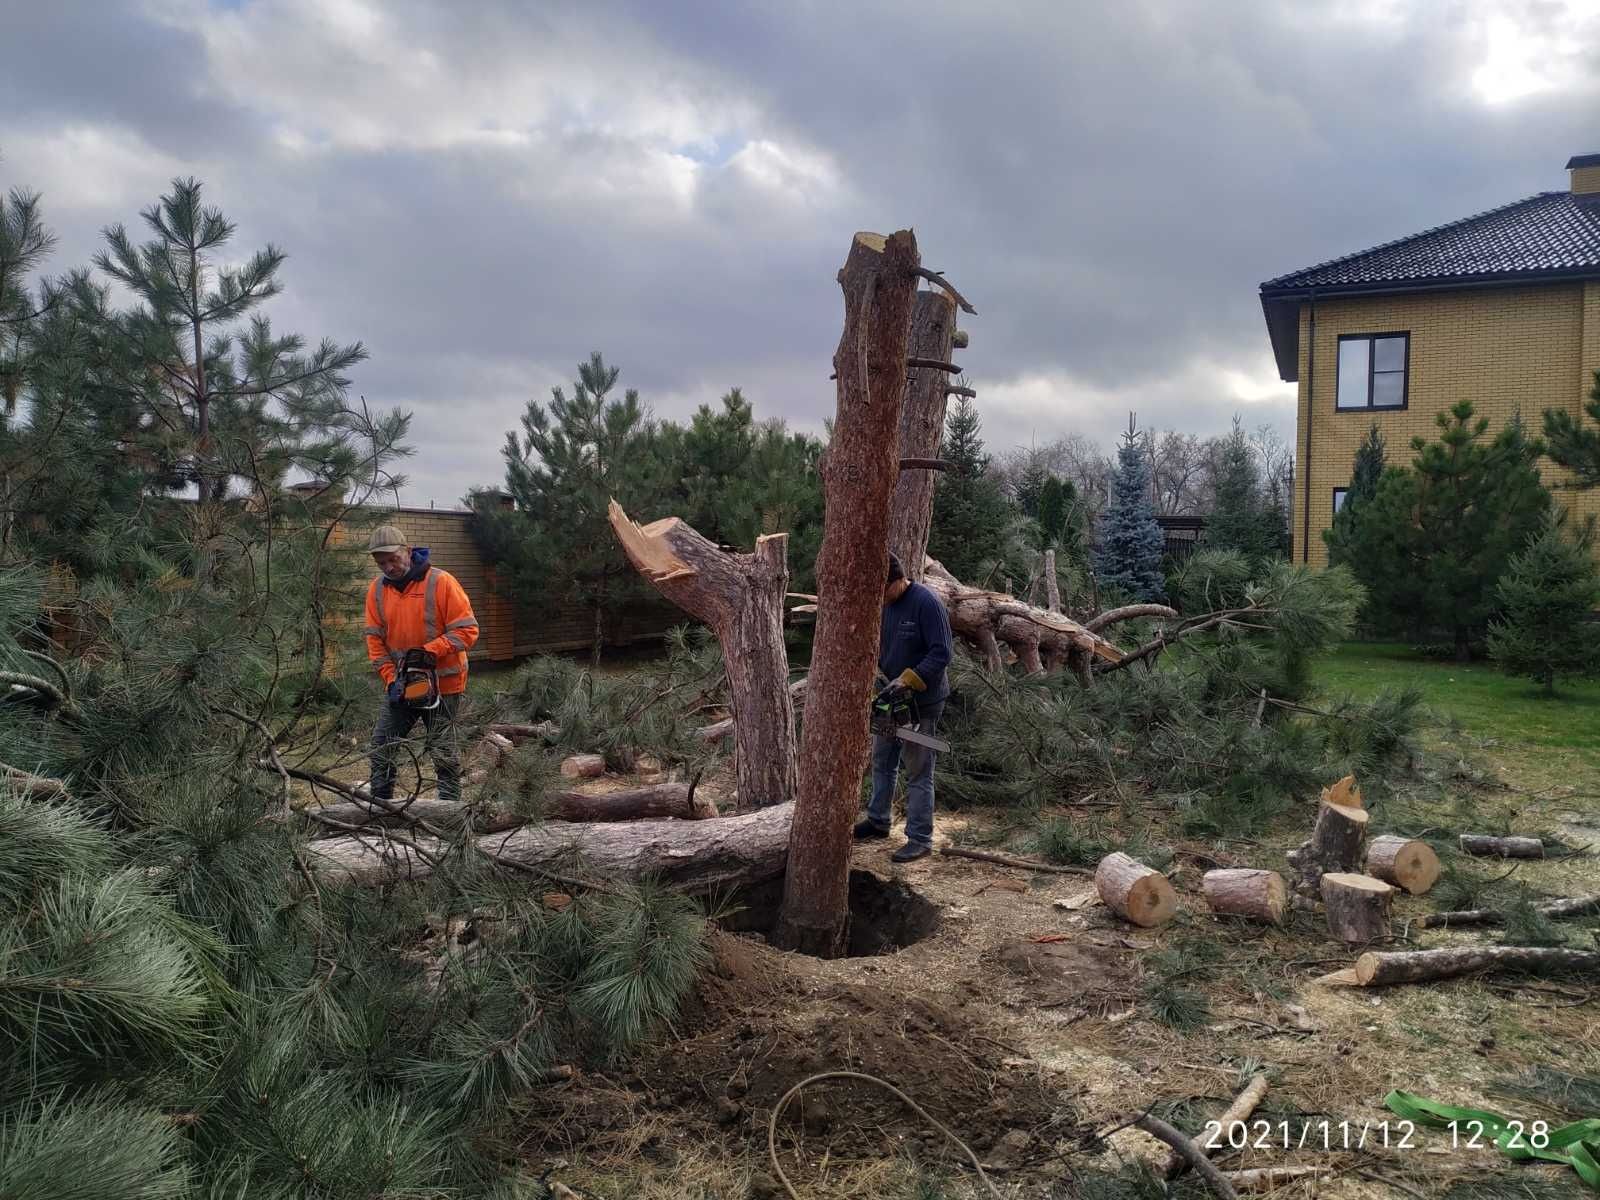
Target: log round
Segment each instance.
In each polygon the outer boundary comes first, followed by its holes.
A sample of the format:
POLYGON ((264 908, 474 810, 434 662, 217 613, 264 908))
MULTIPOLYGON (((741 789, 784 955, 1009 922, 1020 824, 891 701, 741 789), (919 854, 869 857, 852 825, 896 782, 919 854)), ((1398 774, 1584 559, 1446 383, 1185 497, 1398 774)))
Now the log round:
POLYGON ((1402 888, 1409 894, 1419 895, 1427 892, 1440 877, 1441 867, 1438 857, 1427 843, 1394 835, 1383 835, 1373 840, 1366 851, 1366 874, 1402 888))
POLYGON ((1143 927, 1154 927, 1170 921, 1177 913, 1177 898, 1172 886, 1165 876, 1121 852, 1114 852, 1102 858, 1095 871, 1095 888, 1103 903, 1121 917, 1143 927))
POLYGON ((1363 953, 1358 959, 1354 969, 1356 981, 1363 986, 1424 982, 1460 976, 1493 969, 1548 972, 1563 971, 1575 973, 1590 979, 1600 978, 1600 952, 1547 948, 1488 946, 1469 946, 1431 950, 1363 953))
MULTIPOLYGON (((652 877, 694 894, 744 887, 783 875, 788 852, 793 802, 709 821, 641 821, 606 824, 548 823, 465 840, 465 848, 512 866, 632 881, 652 877)), ((458 848, 428 835, 407 833, 407 840, 423 853, 377 832, 308 841, 301 850, 309 869, 325 880, 367 885, 425 878, 434 870, 430 861, 458 848)))
POLYGON ((1287 887, 1281 875, 1274 871, 1255 869, 1218 869, 1206 872, 1202 879, 1202 891, 1212 911, 1224 915, 1243 917, 1281 926, 1288 907, 1287 887))
POLYGON ((1545 857, 1545 849, 1541 840, 1536 838, 1461 834, 1459 840, 1460 848, 1465 853, 1476 856, 1528 859, 1541 859, 1545 857))
POLYGON ((1364 875, 1334 872, 1322 875, 1320 882, 1329 932, 1337 939, 1349 944, 1368 943, 1388 935, 1391 904, 1395 889, 1383 881, 1364 875))
POLYGON ((560 773, 567 778, 596 778, 605 774, 605 760, 602 755, 590 754, 581 754, 568 757, 560 765, 560 773))
POLYGON ((1364 808, 1323 802, 1319 806, 1318 816, 1310 839, 1288 855, 1288 860, 1296 869, 1296 890, 1307 896, 1320 895, 1320 878, 1327 872, 1354 872, 1360 861, 1360 850, 1370 816, 1364 808))

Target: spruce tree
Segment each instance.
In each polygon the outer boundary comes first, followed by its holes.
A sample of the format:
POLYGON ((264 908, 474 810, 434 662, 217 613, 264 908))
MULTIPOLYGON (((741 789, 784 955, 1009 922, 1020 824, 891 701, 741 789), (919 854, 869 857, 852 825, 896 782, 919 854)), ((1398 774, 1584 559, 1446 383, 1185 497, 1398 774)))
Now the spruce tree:
POLYGON ((1096 576, 1101 587, 1117 591, 1139 601, 1158 601, 1164 596, 1164 583, 1160 568, 1165 539, 1156 521, 1151 497, 1149 458, 1137 429, 1134 417, 1131 413, 1128 431, 1123 436, 1112 477, 1109 502, 1099 524, 1095 561, 1096 576))
MULTIPOLYGON (((1546 410, 1543 415, 1544 431, 1551 459, 1575 473, 1577 488, 1590 489, 1600 485, 1600 430, 1565 410, 1546 410)), ((1600 369, 1597 369, 1583 411, 1593 423, 1600 423, 1600 369)))
POLYGON ((1274 540, 1271 536, 1257 461, 1239 419, 1235 417, 1230 433, 1222 439, 1217 458, 1213 486, 1213 507, 1206 523, 1206 543, 1212 549, 1237 551, 1253 562, 1268 558, 1274 540))
POLYGON ((1375 420, 1357 449, 1353 464, 1351 479, 1343 503, 1322 535, 1329 550, 1329 565, 1353 564, 1353 549, 1359 537, 1356 527, 1366 506, 1376 496, 1386 465, 1385 441, 1375 420))
POLYGON ((990 456, 984 452, 980 417, 971 398, 959 397, 947 416, 940 456, 953 465, 941 475, 935 490, 928 552, 958 578, 980 584, 996 563, 1011 557, 1011 536, 1016 514, 990 470, 990 456))
POLYGON ((1571 537, 1565 528, 1565 515, 1551 511, 1526 547, 1512 558, 1496 589, 1502 617, 1490 625, 1488 642, 1490 655, 1507 674, 1527 676, 1542 684, 1547 695, 1554 695, 1556 679, 1591 677, 1600 667, 1600 628, 1589 619, 1600 602, 1600 572, 1595 563, 1593 517, 1571 537))

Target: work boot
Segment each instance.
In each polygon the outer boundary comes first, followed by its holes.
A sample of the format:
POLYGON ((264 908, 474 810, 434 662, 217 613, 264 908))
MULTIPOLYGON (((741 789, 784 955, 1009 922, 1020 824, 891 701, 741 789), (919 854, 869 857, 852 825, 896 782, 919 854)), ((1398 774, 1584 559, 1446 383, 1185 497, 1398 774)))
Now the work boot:
POLYGON ((890 856, 891 862, 899 864, 911 862, 931 854, 931 847, 924 844, 908 841, 890 856))
POLYGON ((889 830, 877 826, 868 818, 863 818, 855 824, 853 831, 854 840, 866 840, 883 839, 889 837, 889 830))

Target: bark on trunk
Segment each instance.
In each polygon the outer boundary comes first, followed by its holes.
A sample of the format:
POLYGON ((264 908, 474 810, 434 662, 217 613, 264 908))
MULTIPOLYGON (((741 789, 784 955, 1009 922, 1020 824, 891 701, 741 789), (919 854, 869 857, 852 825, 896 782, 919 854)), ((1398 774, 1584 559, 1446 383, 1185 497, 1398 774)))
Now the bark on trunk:
MULTIPOLYGON (((730 717, 705 726, 696 731, 697 738, 704 742, 715 742, 734 732, 734 719, 730 717)), ((794 703, 802 699, 806 686, 806 680, 802 678, 791 683, 788 688, 791 701, 791 710, 794 703)))
MULTIPOLYGON (((642 821, 612 824, 550 823, 469 839, 467 848, 512 865, 565 873, 576 858, 584 872, 601 878, 631 880, 653 877, 695 894, 732 889, 774 878, 783 873, 794 805, 782 805, 710 821, 642 821)), ((432 872, 432 864, 413 850, 377 832, 308 841, 302 851, 310 870, 329 880, 369 884, 425 878, 432 872)), ((406 838, 435 859, 451 848, 434 837, 407 834, 406 838)))
POLYGON ((1054 549, 1049 549, 1044 552, 1044 573, 1048 611, 1052 613, 1060 613, 1062 609, 1062 601, 1056 569, 1056 558, 1054 549))
POLYGON ((1322 875, 1320 883, 1329 932, 1337 939, 1349 944, 1368 943, 1388 935, 1391 905, 1395 889, 1386 883, 1365 875, 1333 872, 1322 875))
POLYGON ((1290 864, 1296 868, 1296 890, 1307 897, 1320 895, 1320 880, 1326 872, 1354 872, 1360 860, 1361 843, 1368 825, 1369 815, 1364 809, 1324 801, 1319 806, 1318 816, 1311 838, 1287 856, 1290 864))
POLYGON ((904 230, 888 237, 858 232, 839 276, 845 299, 844 329, 833 361, 838 382, 835 433, 820 465, 825 499, 824 535, 817 562, 819 608, 807 697, 793 845, 774 942, 777 946, 835 958, 846 950, 848 933, 848 879, 851 832, 868 751, 868 698, 872 689, 885 576, 890 497, 897 480, 899 422, 906 389, 909 326, 920 265, 914 234, 904 230))
POLYGON ((1469 855, 1527 859, 1541 859, 1545 857, 1544 845, 1540 839, 1524 837, 1499 837, 1495 836, 1462 834, 1459 838, 1460 849, 1469 855))
POLYGON ((1170 882, 1160 873, 1120 852, 1113 852, 1099 862, 1094 876, 1097 893, 1104 904, 1121 917, 1143 927, 1154 927, 1170 921, 1177 913, 1177 899, 1170 882))
POLYGON ((1219 869, 1206 872, 1202 879, 1202 891, 1213 912, 1226 915, 1240 916, 1281 926, 1287 909, 1287 887, 1281 875, 1274 871, 1250 869, 1219 869))
MULTIPOLYGON (((1505 925, 1508 915, 1500 910, 1480 910, 1438 911, 1418 919, 1418 926, 1428 928, 1505 925)), ((1565 899, 1535 906, 1535 912, 1548 919, 1563 919, 1591 915, 1600 911, 1600 895, 1565 899)))
POLYGON ((729 688, 736 756, 737 793, 741 807, 786 803, 795 797, 797 781, 793 706, 788 685, 788 665, 783 633, 783 603, 788 581, 786 558, 787 533, 759 537, 750 555, 723 551, 678 518, 668 518, 640 528, 614 500, 610 507, 610 522, 631 562, 668 599, 712 628, 722 648, 729 688))
MULTIPOLYGON (((696 795, 691 806, 687 783, 665 783, 594 795, 565 790, 546 797, 545 816, 549 821, 598 822, 670 818, 701 820, 718 816, 714 804, 704 795, 696 795)), ((476 832, 496 832, 524 825, 528 818, 512 809, 470 805, 424 796, 405 805, 401 818, 375 807, 352 800, 321 807, 315 813, 343 824, 359 826, 403 827, 419 821, 438 827, 457 828, 467 821, 476 832)), ((316 819, 307 812, 302 813, 307 819, 316 819)))
POLYGON ((1075 650, 1111 663, 1122 659, 1121 651, 1112 643, 1064 615, 1029 605, 1007 594, 968 587, 951 575, 937 560, 926 559, 922 583, 938 596, 947 610, 953 633, 980 647, 989 658, 991 643, 1005 642, 1028 670, 1038 670, 1045 652, 1066 662, 1075 650))
POLYGON ((1354 971, 1356 980, 1362 987, 1431 981, 1491 970, 1525 971, 1538 973, 1571 972, 1587 978, 1600 978, 1600 952, 1546 948, 1500 947, 1482 946, 1413 951, 1369 952, 1359 956, 1354 971))
POLYGON ((1366 862, 1367 873, 1379 879, 1402 888, 1409 894, 1416 895, 1426 893, 1440 877, 1441 866, 1437 856, 1427 843, 1394 835, 1383 835, 1373 840, 1367 849, 1366 862))
MULTIPOLYGON (((933 471, 913 470, 898 473, 890 513, 888 543, 913 581, 921 581, 931 523, 932 499, 937 480, 933 471)), ((898 459, 937 459, 944 427, 948 378, 946 372, 926 367, 912 367, 899 422, 898 459)), ((943 291, 922 291, 914 297, 907 357, 944 361, 949 359, 956 326, 956 302, 943 291)))

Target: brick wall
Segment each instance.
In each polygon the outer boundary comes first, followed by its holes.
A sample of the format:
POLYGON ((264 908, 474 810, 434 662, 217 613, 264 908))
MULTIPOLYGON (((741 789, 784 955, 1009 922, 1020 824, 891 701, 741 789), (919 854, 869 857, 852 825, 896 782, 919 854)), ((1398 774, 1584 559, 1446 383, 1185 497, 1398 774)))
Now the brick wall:
MULTIPOLYGON (((1565 408, 1578 413, 1600 366, 1600 282, 1511 289, 1491 289, 1398 296, 1320 300, 1316 308, 1315 369, 1313 378, 1309 306, 1302 304, 1295 490, 1294 558, 1318 566, 1327 564, 1327 550, 1320 533, 1332 522, 1334 488, 1348 486, 1356 449, 1374 420, 1384 435, 1390 464, 1409 464, 1413 436, 1435 437, 1435 416, 1463 398, 1472 401, 1479 416, 1488 417, 1492 434, 1520 410, 1532 433, 1539 433, 1545 408, 1565 408), (1335 406, 1339 335, 1402 332, 1410 333, 1408 400, 1405 410, 1337 410, 1335 406), (1305 453, 1308 424, 1312 443, 1309 464, 1305 453), (1305 539, 1304 512, 1310 513, 1309 544, 1305 539)), ((1600 492, 1558 492, 1558 499, 1577 514, 1600 513, 1600 492)), ((1541 465, 1547 483, 1559 488, 1567 474, 1545 460, 1541 465)))

